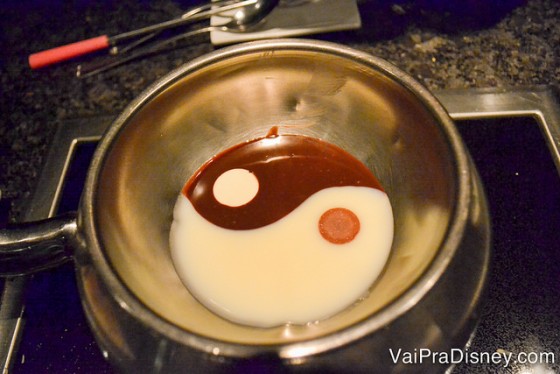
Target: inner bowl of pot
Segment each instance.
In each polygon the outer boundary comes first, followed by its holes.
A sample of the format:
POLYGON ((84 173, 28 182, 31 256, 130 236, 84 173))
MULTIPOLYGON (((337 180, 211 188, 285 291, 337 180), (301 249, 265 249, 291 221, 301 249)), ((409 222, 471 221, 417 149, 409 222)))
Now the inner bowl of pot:
POLYGON ((103 256, 129 293, 160 319, 186 332, 223 342, 251 345, 279 345, 324 337, 367 321, 379 321, 371 328, 380 328, 415 304, 443 272, 457 245, 458 235, 463 229, 462 212, 468 210, 467 160, 448 115, 425 89, 408 76, 384 61, 350 49, 325 43, 283 41, 245 45, 223 50, 197 60, 175 71, 151 87, 118 118, 103 140, 104 155, 99 163, 93 205, 95 227, 103 256), (169 236, 174 204, 186 181, 203 163, 221 151, 242 142, 265 136, 275 125, 281 134, 297 134, 322 139, 345 150, 361 161, 376 175, 389 197, 394 214, 394 239, 389 259, 383 272, 364 298, 345 310, 325 320, 305 325, 288 325, 262 329, 233 323, 212 313, 193 297, 177 275, 170 255, 169 236))

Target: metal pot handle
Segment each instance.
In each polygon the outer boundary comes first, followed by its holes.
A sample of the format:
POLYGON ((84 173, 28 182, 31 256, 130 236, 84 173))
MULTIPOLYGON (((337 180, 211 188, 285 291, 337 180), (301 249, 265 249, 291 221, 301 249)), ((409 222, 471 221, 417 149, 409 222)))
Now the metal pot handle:
POLYGON ((52 218, 34 222, 15 224, 9 228, 0 230, 0 276, 13 276, 30 274, 35 272, 54 267, 68 260, 72 255, 72 241, 76 239, 77 229, 76 213, 72 212, 52 218))

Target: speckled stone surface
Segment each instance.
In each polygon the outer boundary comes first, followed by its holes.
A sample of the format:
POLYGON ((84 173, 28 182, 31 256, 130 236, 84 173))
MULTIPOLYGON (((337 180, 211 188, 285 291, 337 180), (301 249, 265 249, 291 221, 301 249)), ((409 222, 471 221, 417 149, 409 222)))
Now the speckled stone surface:
MULTIPOLYGON (((183 9, 193 5, 192 1, 175 2, 162 0, 152 1, 89 2, 84 0, 71 2, 30 0, 21 2, 7 0, 0 10, 1 47, 0 82, 0 187, 3 197, 12 200, 10 218, 16 219, 23 204, 35 187, 38 173, 58 122, 66 119, 117 113, 151 83, 174 68, 213 49, 206 36, 199 37, 180 49, 128 64, 107 72, 84 79, 75 78, 76 65, 93 59, 73 61, 36 71, 29 70, 26 62, 28 54, 67 43, 102 34, 112 35, 179 15, 183 9)), ((508 1, 506 5, 491 5, 484 1, 449 1, 425 0, 420 2, 365 0, 358 2, 364 25, 361 30, 315 37, 342 43, 384 58, 411 74, 431 89, 470 87, 499 87, 558 84, 560 80, 560 3, 554 0, 508 1)))

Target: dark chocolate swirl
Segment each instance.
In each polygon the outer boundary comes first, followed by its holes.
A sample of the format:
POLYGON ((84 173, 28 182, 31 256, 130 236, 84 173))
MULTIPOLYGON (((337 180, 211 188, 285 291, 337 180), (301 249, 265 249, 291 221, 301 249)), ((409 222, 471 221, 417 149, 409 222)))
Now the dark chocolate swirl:
POLYGON ((341 186, 361 186, 382 189, 378 181, 369 169, 349 153, 334 145, 315 138, 299 135, 281 135, 271 132, 265 137, 239 144, 220 153, 204 164, 187 182, 182 192, 191 202, 199 214, 214 224, 227 229, 240 230, 259 228, 277 221, 291 212, 313 194, 325 188, 341 186), (214 183, 219 176, 228 170, 242 168, 254 173, 259 182, 259 190, 256 196, 247 204, 237 207, 232 207, 220 204, 215 198, 212 192, 214 183))

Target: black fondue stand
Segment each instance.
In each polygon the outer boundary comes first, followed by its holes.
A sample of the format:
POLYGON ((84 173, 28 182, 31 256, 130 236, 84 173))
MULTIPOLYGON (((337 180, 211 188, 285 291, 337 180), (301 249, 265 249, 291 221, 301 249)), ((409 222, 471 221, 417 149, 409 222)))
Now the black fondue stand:
MULTIPOLYGON (((560 185, 558 156, 543 133, 560 126, 557 88, 560 78, 560 3, 553 0, 519 1, 497 6, 485 1, 403 1, 358 0, 363 23, 363 29, 311 37, 342 43, 386 59, 414 76, 448 104, 481 175, 489 199, 494 236, 493 260, 485 301, 480 313, 480 324, 466 352, 526 353, 527 362, 515 362, 505 369, 503 364, 458 363, 453 370, 458 373, 487 372, 560 372, 560 185), (484 115, 476 115, 476 107, 487 110, 484 115), (547 113, 543 126, 542 112, 547 113)), ((116 2, 8 1, 0 5, 0 88, 0 187, 2 194, 0 212, 4 222, 22 220, 32 208, 29 204, 40 188, 39 180, 52 149, 60 146, 60 129, 67 133, 84 128, 96 133, 148 85, 177 66, 215 49, 206 36, 198 37, 175 50, 141 60, 83 79, 75 78, 76 66, 87 59, 72 61, 33 72, 26 65, 27 54, 102 34, 110 35, 172 18, 196 3, 187 1, 122 1, 116 2)), ((6 328, 19 320, 20 339, 10 352, 9 363, 13 373, 112 373, 92 337, 81 309, 71 263, 60 268, 35 275, 24 290, 25 309, 10 309, 9 280, 0 282, 4 292, 0 306, 0 328, 6 328)), ((59 212, 76 209, 89 160, 96 144, 92 141, 83 143, 75 149, 58 208, 59 212)), ((13 342, 0 335, 3 350, 13 342)))

